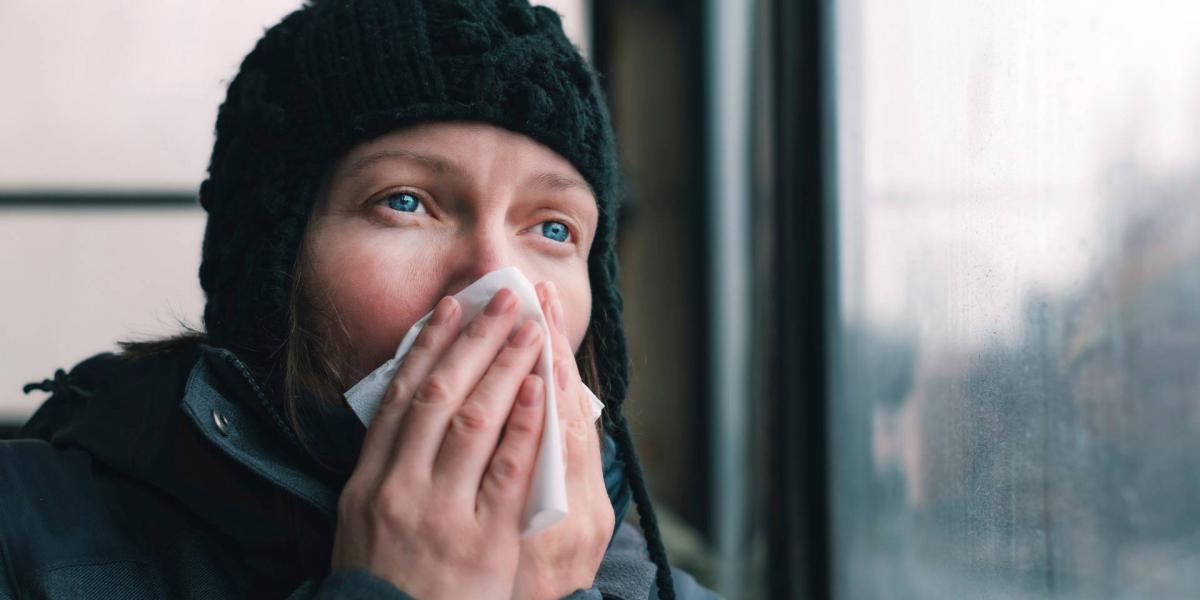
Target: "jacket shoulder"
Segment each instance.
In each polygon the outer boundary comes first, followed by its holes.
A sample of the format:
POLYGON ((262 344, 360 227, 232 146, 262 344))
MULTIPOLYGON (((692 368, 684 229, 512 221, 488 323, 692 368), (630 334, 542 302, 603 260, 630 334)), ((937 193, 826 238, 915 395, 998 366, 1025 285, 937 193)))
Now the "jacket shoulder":
POLYGON ((97 497, 91 472, 91 457, 79 449, 59 449, 42 440, 19 439, 0 442, 0 552, 10 584, 29 581, 34 575, 81 563, 116 560, 122 558, 119 542, 105 526, 110 521, 97 497))
POLYGON ((38 386, 51 392, 51 396, 42 404, 20 431, 19 437, 51 440, 65 424, 85 418, 89 412, 102 411, 106 412, 128 408, 119 404, 143 404, 149 396, 162 393, 181 394, 183 380, 199 358, 200 352, 198 345, 180 347, 172 351, 136 356, 119 355, 109 352, 97 354, 75 365, 69 372, 56 374, 53 380, 48 379, 38 386))
POLYGON ((57 447, 43 440, 20 439, 0 442, 0 597, 72 597, 109 598, 214 597, 236 596, 230 585, 235 585, 215 559, 213 546, 195 531, 177 509, 153 492, 114 472, 79 446, 57 447))

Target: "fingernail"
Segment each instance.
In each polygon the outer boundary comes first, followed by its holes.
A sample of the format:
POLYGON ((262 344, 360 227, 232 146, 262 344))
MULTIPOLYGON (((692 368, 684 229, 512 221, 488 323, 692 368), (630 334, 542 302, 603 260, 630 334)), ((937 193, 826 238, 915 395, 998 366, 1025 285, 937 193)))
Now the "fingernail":
POLYGON ((565 362, 559 360, 555 365, 555 377, 560 390, 566 390, 567 382, 567 377, 568 371, 565 362))
POLYGON ((518 330, 516 334, 510 341, 510 346, 515 348, 526 347, 532 345, 536 341, 540 333, 540 329, 534 321, 526 321, 518 330))
POLYGON ((507 312, 515 305, 515 296, 508 288, 503 288, 496 293, 487 306, 484 313, 489 316, 497 316, 507 312))
POLYGON ((548 282, 542 282, 538 287, 538 299, 547 320, 549 326, 553 327, 553 317, 549 299, 549 295, 547 290, 548 282))
POLYGON ((552 311, 554 315, 555 324, 559 331, 564 334, 566 333, 566 328, 563 313, 563 308, 557 288, 552 288, 553 292, 553 296, 551 302, 552 311))
POLYGON ((550 326, 555 330, 562 329, 558 323, 559 315, 555 312, 554 305, 554 300, 557 290, 552 281, 545 281, 545 302, 544 309, 550 326))
POLYGON ((517 402, 526 407, 532 407, 540 400, 541 392, 541 379, 537 377, 533 377, 525 381, 524 390, 517 402))
POLYGON ((454 305, 458 302, 452 297, 446 296, 439 301, 434 310, 429 322, 430 325, 438 325, 444 323, 451 315, 454 305))

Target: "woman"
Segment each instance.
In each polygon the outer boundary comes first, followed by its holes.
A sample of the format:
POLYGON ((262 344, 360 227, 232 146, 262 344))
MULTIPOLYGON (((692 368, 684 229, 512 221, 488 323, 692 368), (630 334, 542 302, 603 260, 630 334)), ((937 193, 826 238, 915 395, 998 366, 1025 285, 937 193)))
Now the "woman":
POLYGON ((269 30, 243 62, 217 118, 215 149, 199 199, 208 214, 200 277, 206 295, 205 330, 157 342, 129 344, 121 355, 99 355, 34 387, 54 393, 24 428, 25 439, 0 444, 0 598, 17 597, 626 598, 711 596, 668 564, 621 410, 628 383, 614 251, 616 164, 611 127, 592 71, 567 40, 555 13, 517 0, 339 0, 306 5, 269 30), (519 523, 545 412, 543 382, 530 373, 544 334, 552 337, 559 416, 563 426, 570 511, 563 523, 522 539, 519 523), (550 330, 517 322, 513 294, 503 291, 469 324, 451 296, 485 273, 504 266, 517 266, 536 286, 550 330), (409 327, 430 308, 434 315, 392 382, 379 414, 365 431, 341 393, 389 357, 409 327), (590 424, 580 384, 594 389, 607 405, 601 432, 590 424), (647 538, 621 522, 633 497, 647 538))

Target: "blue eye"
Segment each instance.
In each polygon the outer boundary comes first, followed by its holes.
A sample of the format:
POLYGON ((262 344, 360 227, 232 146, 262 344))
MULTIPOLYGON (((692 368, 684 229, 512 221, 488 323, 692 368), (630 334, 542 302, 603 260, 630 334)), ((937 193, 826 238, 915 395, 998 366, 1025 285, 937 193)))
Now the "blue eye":
POLYGON ((557 221, 547 221, 542 224, 542 231, 543 235, 558 242, 565 242, 569 238, 570 232, 566 225, 557 221))
POLYGON ((384 199, 388 207, 401 212, 415 213, 424 212, 424 207, 418 198, 413 194, 409 192, 399 192, 387 195, 384 199))

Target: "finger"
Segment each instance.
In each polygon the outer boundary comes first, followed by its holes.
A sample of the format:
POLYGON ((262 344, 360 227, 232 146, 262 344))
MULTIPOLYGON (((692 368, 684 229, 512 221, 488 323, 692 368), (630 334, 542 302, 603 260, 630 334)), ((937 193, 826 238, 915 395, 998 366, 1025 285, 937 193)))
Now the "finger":
POLYGON ((451 419, 449 427, 433 468, 433 476, 449 493, 473 499, 478 492, 488 462, 496 448, 502 426, 510 413, 520 385, 533 368, 542 348, 543 328, 535 321, 528 321, 519 328, 451 419))
POLYGON ((410 404, 401 421, 398 437, 400 443, 393 454, 392 470, 403 470, 408 477, 418 473, 429 474, 446 432, 450 419, 496 357, 498 352, 508 337, 516 318, 517 298, 511 290, 503 289, 496 293, 485 309, 467 324, 416 388, 410 404))
POLYGON ((552 344, 558 414, 563 433, 566 474, 569 496, 588 495, 595 486, 602 485, 603 476, 599 447, 599 438, 588 407, 572 348, 565 332, 561 299, 555 285, 548 281, 545 286, 545 312, 553 322, 552 344))
POLYGON ((580 494, 587 494, 598 485, 602 485, 602 465, 599 452, 599 441, 597 432, 590 418, 576 411, 570 415, 560 417, 565 457, 565 472, 568 488, 568 494, 572 497, 576 497, 580 494))
POLYGON ((497 526, 509 524, 519 527, 519 521, 527 496, 541 438, 545 411, 543 379, 535 375, 528 375, 524 377, 498 446, 492 456, 480 485, 476 508, 478 520, 486 525, 497 526))
POLYGON ((367 430, 356 469, 375 474, 381 474, 396 445, 396 437, 403 413, 415 392, 416 385, 423 380, 433 365, 456 338, 462 314, 461 307, 453 297, 444 297, 436 306, 430 319, 418 336, 398 369, 381 402, 379 410, 367 430))
POLYGON ((586 390, 581 385, 579 394, 582 418, 581 427, 587 430, 586 441, 584 448, 586 455, 585 459, 589 465, 599 465, 594 469, 595 481, 599 481, 603 486, 603 472, 602 441, 603 431, 600 420, 594 418, 591 409, 591 403, 586 390))
POLYGON ((551 362, 554 374, 556 403, 559 418, 564 420, 571 419, 579 409, 579 387, 580 379, 572 348, 566 334, 563 322, 561 301, 557 298, 557 290, 552 281, 545 281, 539 291, 539 297, 542 303, 543 312, 546 316, 550 332, 552 352, 551 362))

